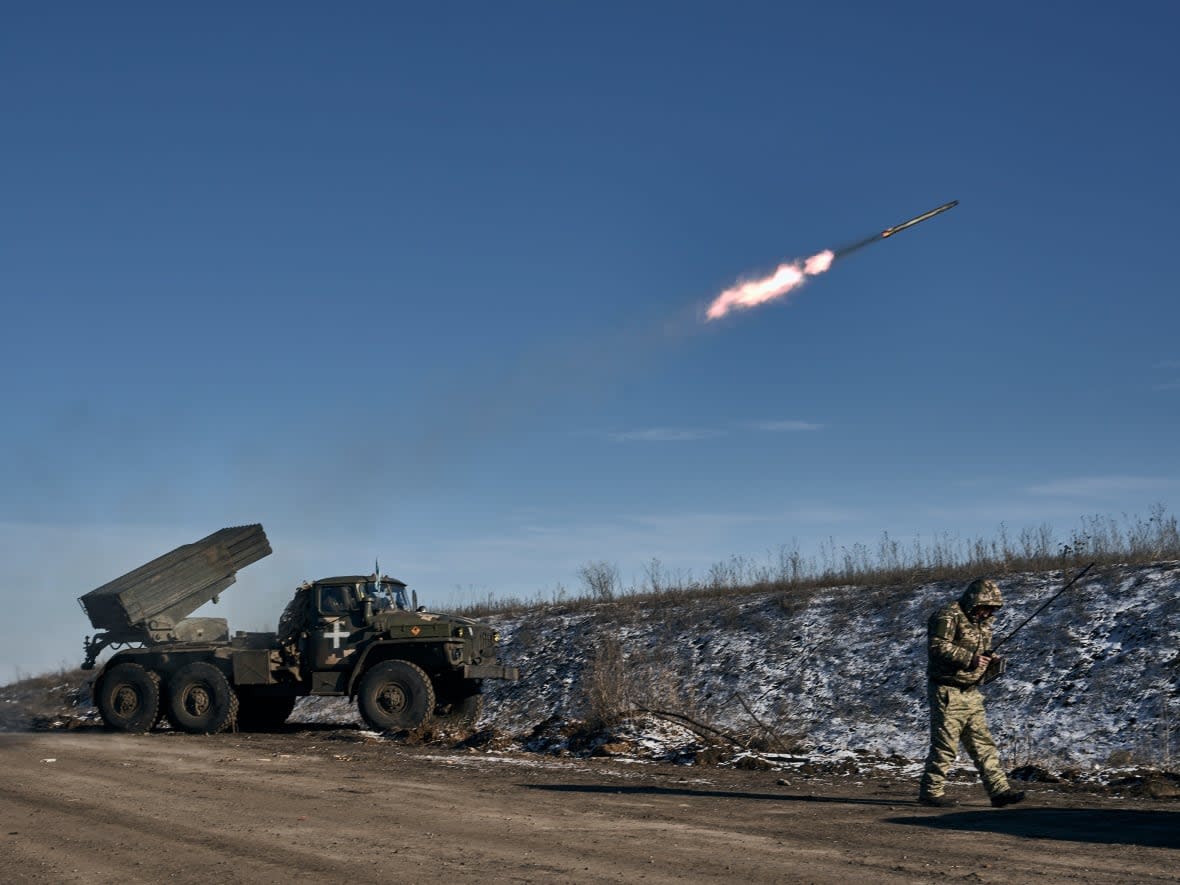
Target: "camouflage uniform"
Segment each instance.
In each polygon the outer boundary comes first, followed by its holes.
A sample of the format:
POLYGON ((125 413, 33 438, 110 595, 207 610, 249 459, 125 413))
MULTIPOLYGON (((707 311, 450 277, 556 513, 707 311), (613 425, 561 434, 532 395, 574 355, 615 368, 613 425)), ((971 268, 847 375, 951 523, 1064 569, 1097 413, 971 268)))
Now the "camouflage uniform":
POLYGON ((984 675, 984 667, 971 668, 976 657, 990 651, 992 642, 992 615, 974 622, 969 615, 976 606, 999 608, 1002 604, 1001 592, 992 581, 980 580, 971 583, 959 600, 938 610, 928 621, 928 690, 931 743, 920 788, 921 797, 936 798, 943 796, 947 771, 957 756, 959 742, 963 744, 979 772, 988 793, 992 798, 1009 793, 1009 785, 1000 765, 997 749, 987 725, 983 698, 977 686, 984 675))
POLYGON ((300 659, 302 634, 313 626, 315 620, 310 614, 312 585, 305 583, 297 588, 295 595, 282 612, 277 627, 277 638, 281 654, 287 664, 296 665, 300 659))

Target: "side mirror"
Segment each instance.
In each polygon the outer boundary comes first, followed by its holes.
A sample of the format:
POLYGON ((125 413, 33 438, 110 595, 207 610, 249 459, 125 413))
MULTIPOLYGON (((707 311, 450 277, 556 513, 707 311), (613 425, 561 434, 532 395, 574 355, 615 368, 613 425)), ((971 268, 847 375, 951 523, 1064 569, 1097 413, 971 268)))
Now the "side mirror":
POLYGON ((416 590, 412 590, 412 607, 416 610, 420 611, 423 610, 418 603, 418 598, 416 590))

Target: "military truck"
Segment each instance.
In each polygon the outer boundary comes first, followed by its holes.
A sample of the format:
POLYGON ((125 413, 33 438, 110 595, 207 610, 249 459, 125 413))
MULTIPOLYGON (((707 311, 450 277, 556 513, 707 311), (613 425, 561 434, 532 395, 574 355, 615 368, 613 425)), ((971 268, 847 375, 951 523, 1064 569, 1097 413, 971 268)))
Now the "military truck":
POLYGON ((172 728, 193 733, 214 733, 228 729, 262 730, 283 724, 302 695, 343 696, 356 700, 362 718, 373 730, 397 732, 416 729, 433 719, 457 725, 472 724, 481 714, 484 679, 518 679, 518 669, 497 662, 498 635, 491 627, 467 618, 426 611, 401 581, 379 573, 333 577, 301 584, 279 619, 277 632, 237 632, 230 636, 226 619, 188 616, 234 583, 238 570, 272 553, 261 524, 224 528, 193 544, 185 545, 83 595, 79 600, 97 633, 85 639, 85 669, 94 669, 99 655, 108 647, 117 649, 93 678, 93 698, 107 727, 130 732, 146 732, 166 720, 172 728))

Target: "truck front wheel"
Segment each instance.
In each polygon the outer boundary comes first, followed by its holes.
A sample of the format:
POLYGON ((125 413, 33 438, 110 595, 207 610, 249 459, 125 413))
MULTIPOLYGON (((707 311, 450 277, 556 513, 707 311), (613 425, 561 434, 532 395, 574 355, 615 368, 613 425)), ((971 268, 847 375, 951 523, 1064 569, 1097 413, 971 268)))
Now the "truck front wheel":
POLYGON ((97 688, 95 703, 106 726, 112 729, 130 732, 147 732, 155 724, 160 701, 159 677, 138 664, 126 662, 111 667, 102 677, 97 688))
POLYGON ((202 661, 196 661, 181 667, 169 680, 168 720, 173 727, 191 733, 214 734, 226 729, 234 723, 238 709, 238 698, 225 676, 216 666, 202 661))
POLYGON ((428 675, 415 664, 400 659, 376 664, 362 678, 358 695, 358 708, 365 722, 375 731, 392 731, 413 730, 424 724, 435 707, 434 691, 428 675))

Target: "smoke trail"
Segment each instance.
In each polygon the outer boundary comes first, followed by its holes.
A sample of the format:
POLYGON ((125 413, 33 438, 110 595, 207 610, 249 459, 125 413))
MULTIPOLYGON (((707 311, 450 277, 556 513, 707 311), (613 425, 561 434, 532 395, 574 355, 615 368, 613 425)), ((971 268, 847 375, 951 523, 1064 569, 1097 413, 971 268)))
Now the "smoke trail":
POLYGON ((780 297, 799 287, 810 276, 815 276, 828 270, 836 256, 832 250, 825 250, 804 260, 782 264, 769 276, 736 284, 718 295, 710 305, 706 313, 706 320, 716 320, 735 309, 747 309, 780 297))

